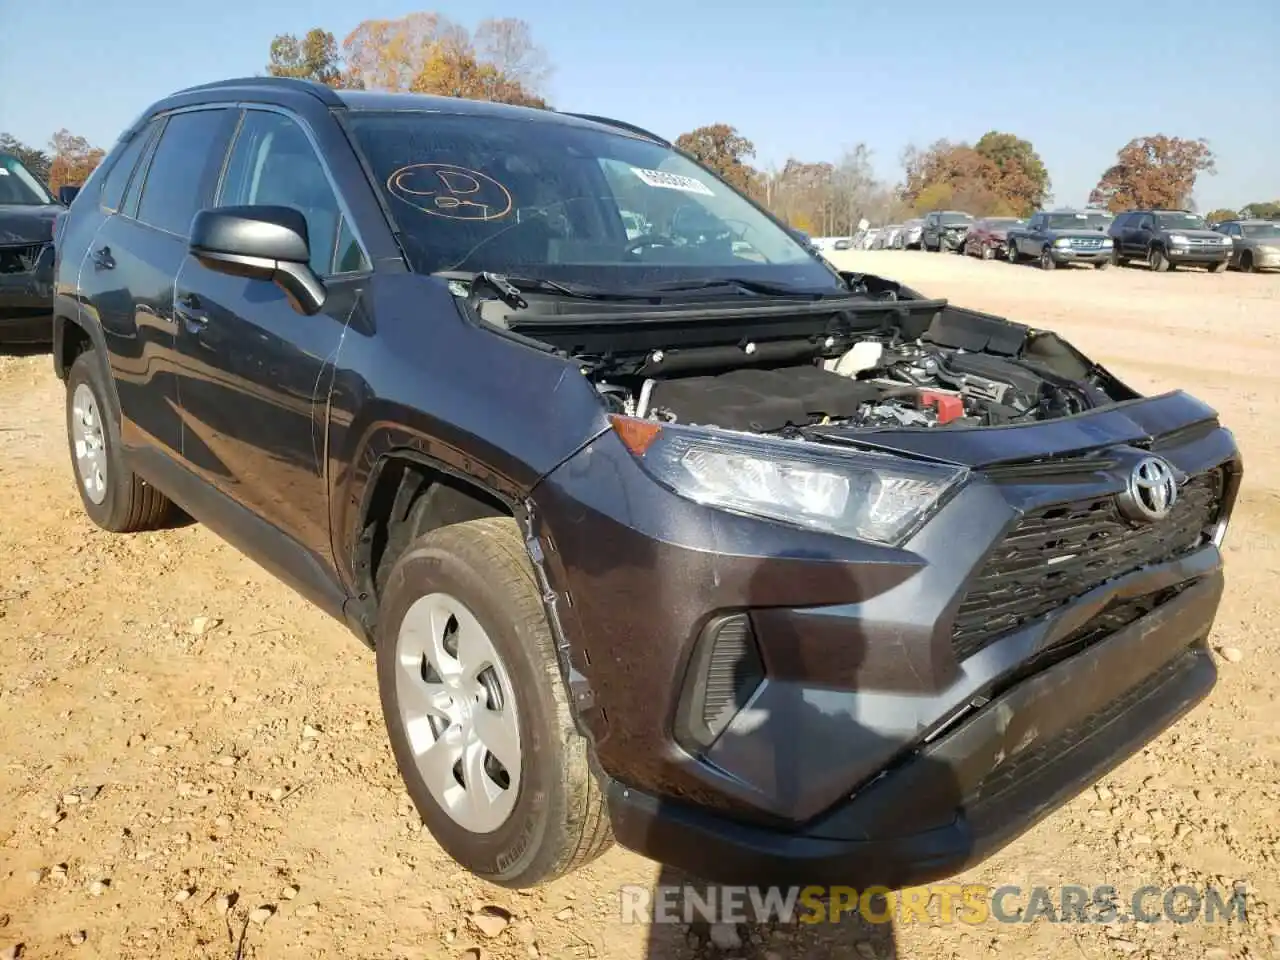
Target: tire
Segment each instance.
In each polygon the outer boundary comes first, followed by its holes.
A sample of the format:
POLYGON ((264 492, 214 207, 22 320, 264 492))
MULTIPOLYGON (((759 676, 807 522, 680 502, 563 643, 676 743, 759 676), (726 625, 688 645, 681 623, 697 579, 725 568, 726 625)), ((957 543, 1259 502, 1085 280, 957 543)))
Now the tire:
POLYGON ((1254 273, 1255 267, 1252 251, 1246 250, 1241 253, 1239 271, 1246 273, 1254 273))
POLYGON ((1111 255, 1111 264, 1114 266, 1122 266, 1127 264, 1127 261, 1120 254, 1118 247, 1113 247, 1111 255))
POLYGON ((102 363, 96 351, 88 350, 78 356, 69 369, 66 384, 66 429, 73 470, 81 501, 88 516, 99 528, 116 533, 129 533, 160 528, 167 524, 174 512, 173 505, 165 495, 134 473, 123 460, 118 421, 110 413, 109 390, 102 363))
POLYGON ((1021 259, 1016 242, 1007 245, 1006 252, 1006 260, 1011 264, 1016 264, 1020 263, 1021 259))
POLYGON ((1148 263, 1149 267, 1152 272, 1168 272, 1172 265, 1160 247, 1153 245, 1148 252, 1148 263))
POLYGON ((1210 264, 1207 267, 1208 272, 1213 273, 1220 273, 1225 271, 1227 264, 1226 260, 1218 263, 1210 264))
POLYGON ((1104 270, 1108 269, 1111 265, 1111 260, 1101 260, 1094 263, 1095 269, 1100 270, 1104 270))
POLYGON ((441 847, 462 866, 490 882, 512 888, 528 888, 569 873, 605 852, 613 842, 604 796, 589 766, 587 743, 577 732, 534 573, 515 522, 507 518, 484 518, 446 526, 418 538, 392 567, 380 605, 375 649, 381 704, 398 769, 423 821, 441 847), (483 716, 486 733, 440 754, 444 764, 458 755, 476 758, 458 781, 461 761, 424 773, 415 756, 413 741, 421 754, 445 749, 446 737, 479 730, 471 718, 483 716), (467 803, 480 795, 466 788, 477 777, 487 777, 486 790, 497 786, 496 800, 467 803), (455 625, 469 655, 456 646, 457 660, 450 656, 447 624, 455 625), (444 683, 460 666, 475 671, 473 680, 444 683), (451 692, 456 698, 443 707, 427 693, 433 685, 439 697, 451 692), (490 748, 502 743, 504 730, 508 755, 500 761, 490 748), (411 671, 401 666, 408 656, 424 665, 411 671), (451 721, 439 719, 442 710, 454 710, 451 721))
POLYGON ((993 248, 989 245, 984 243, 981 248, 980 255, 981 259, 986 260, 991 260, 995 256, 993 248))
POLYGON ((1053 258, 1049 248, 1045 247, 1042 251, 1039 260, 1040 269, 1047 271, 1051 271, 1056 269, 1057 265, 1053 258))

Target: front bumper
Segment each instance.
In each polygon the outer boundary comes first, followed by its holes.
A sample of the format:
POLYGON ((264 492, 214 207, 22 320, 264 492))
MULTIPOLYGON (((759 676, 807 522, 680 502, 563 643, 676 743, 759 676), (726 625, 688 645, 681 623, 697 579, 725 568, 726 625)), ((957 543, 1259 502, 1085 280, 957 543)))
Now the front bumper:
MULTIPOLYGON (((793 859, 846 870, 889 840, 885 862, 942 838, 948 852, 903 864, 904 868, 947 871, 1002 844, 1088 780, 1090 765, 1046 766, 1047 786, 1007 830, 981 825, 983 791, 996 771, 1105 707, 1094 692, 1120 697, 1119 678, 1141 681, 1206 637, 1221 593, 1220 557, 1215 545, 1133 567, 976 647, 957 640, 962 607, 974 579, 1024 516, 1057 504, 1120 493, 1129 475, 1113 467, 1065 466, 1063 476, 997 477, 975 469, 1000 457, 1026 461, 1103 449, 1125 457, 1156 443, 1162 456, 1189 477, 1231 464, 1221 508, 1224 523, 1239 483, 1235 442, 1202 405, 1178 393, 1061 421, 947 438, 975 468, 971 481, 899 550, 715 511, 679 498, 653 482, 610 431, 547 477, 534 491, 534 534, 579 724, 592 741, 601 774, 614 784, 615 831, 624 845, 705 875, 708 865, 682 861, 694 836, 724 846, 712 860, 761 881, 793 859), (763 671, 748 699, 707 746, 692 747, 677 734, 686 716, 682 694, 696 675, 709 622, 747 610, 763 671), (1082 642, 1078 636, 1116 606, 1161 594, 1153 610, 1082 642)), ((1185 709, 1213 683, 1196 667, 1195 695, 1161 693, 1123 722, 1139 746, 1185 709)), ((1119 762, 1125 752, 1109 732, 1101 764, 1119 762)))
POLYGON ((660 800, 613 781, 608 789, 614 836, 626 847, 712 882, 755 885, 881 885, 899 888, 949 877, 990 856, 1149 742, 1206 696, 1216 680, 1216 669, 1204 641, 1220 597, 1222 582, 1219 574, 1202 582, 1159 611, 1099 644, 1028 679, 996 699, 825 816, 796 831, 773 830, 714 816, 693 806, 660 800))
POLYGON ((1077 249, 1058 247, 1051 247, 1051 254, 1056 262, 1060 264, 1079 263, 1093 263, 1109 261, 1112 256, 1112 248, 1082 249, 1077 249))
POLYGON ((22 273, 0 273, 0 343, 48 343, 52 341, 53 293, 53 247, 48 246, 37 262, 33 271, 22 273))
POLYGON ((1170 245, 1166 249, 1166 255, 1170 262, 1176 264, 1205 264, 1210 265, 1227 261, 1232 253, 1229 247, 1211 248, 1181 247, 1170 245))

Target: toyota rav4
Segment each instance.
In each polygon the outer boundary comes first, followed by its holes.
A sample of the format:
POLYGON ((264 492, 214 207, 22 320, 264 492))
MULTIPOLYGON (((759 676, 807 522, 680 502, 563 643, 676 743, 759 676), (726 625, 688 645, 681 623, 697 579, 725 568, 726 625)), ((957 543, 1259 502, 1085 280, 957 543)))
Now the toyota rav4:
POLYGON ((176 505, 252 556, 372 645, 389 741, 407 788, 431 833, 460 864, 502 885, 531 886, 589 861, 613 841, 712 881, 906 884, 949 875, 987 856, 1142 746, 1207 694, 1217 675, 1206 643, 1224 586, 1220 545, 1240 480, 1240 455, 1211 408, 1179 391, 1144 398, 1053 333, 954 305, 875 276, 838 273, 770 215, 657 136, 612 120, 467 101, 329 89, 297 80, 257 78, 193 87, 150 107, 124 134, 58 225, 54 364, 66 383, 68 440, 84 510, 107 531, 135 531, 165 523, 176 505))

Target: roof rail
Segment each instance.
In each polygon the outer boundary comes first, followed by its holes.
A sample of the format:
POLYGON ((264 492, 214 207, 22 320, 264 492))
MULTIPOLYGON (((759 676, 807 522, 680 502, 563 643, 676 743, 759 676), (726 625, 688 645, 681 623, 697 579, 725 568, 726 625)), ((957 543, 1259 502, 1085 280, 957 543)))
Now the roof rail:
POLYGON ((667 146, 671 146, 669 141, 641 127, 622 121, 596 115, 577 113, 565 113, 564 115, 570 116, 625 130, 667 146))
POLYGON ((189 87, 175 92, 172 96, 190 93, 222 89, 271 87, 291 90, 312 95, 330 107, 342 107, 344 103, 331 88, 319 82, 289 77, 257 76, 221 80, 189 87))

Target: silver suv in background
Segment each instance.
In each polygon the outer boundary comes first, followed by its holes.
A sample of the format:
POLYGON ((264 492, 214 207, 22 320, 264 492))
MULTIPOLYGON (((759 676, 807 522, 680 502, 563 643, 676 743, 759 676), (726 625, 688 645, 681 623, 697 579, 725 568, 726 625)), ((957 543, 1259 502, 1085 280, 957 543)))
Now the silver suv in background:
POLYGON ((1237 269, 1243 272, 1280 269, 1280 222, 1260 219, 1245 219, 1221 222, 1213 228, 1231 239, 1232 249, 1228 261, 1229 268, 1237 269))

